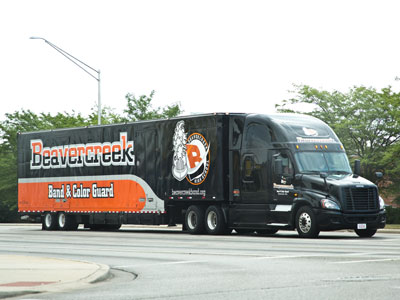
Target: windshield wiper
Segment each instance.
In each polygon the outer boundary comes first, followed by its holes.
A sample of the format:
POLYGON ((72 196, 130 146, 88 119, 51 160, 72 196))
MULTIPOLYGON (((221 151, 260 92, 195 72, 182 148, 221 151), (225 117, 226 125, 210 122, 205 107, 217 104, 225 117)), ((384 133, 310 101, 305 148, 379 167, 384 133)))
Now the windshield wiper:
POLYGON ((335 170, 333 171, 329 171, 329 173, 340 174, 351 174, 347 171, 339 170, 335 170))
POLYGON ((323 172, 325 171, 313 170, 306 170, 308 171, 303 171, 300 173, 305 174, 321 174, 319 173, 323 172))

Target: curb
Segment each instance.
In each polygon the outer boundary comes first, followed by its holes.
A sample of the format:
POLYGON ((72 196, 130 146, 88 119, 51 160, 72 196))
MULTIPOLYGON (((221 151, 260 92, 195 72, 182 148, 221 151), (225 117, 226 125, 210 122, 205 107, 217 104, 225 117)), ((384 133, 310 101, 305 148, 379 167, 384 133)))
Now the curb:
MULTIPOLYGON (((40 258, 35 257, 36 259, 40 259, 44 262, 51 260, 56 263, 58 262, 65 265, 69 262, 75 264, 72 268, 60 271, 61 276, 58 282, 36 285, 38 286, 5 286, 7 285, 0 286, 0 299, 22 296, 30 294, 48 293, 49 292, 53 293, 66 291, 70 290, 86 288, 93 284, 106 280, 111 277, 110 267, 107 265, 83 261, 49 258, 44 257, 40 258), (85 274, 81 278, 82 271, 79 265, 85 269, 93 269, 89 275, 85 274), (71 276, 72 273, 75 276, 71 276)), ((47 269, 33 268, 30 271, 31 277, 37 280, 41 278, 41 274, 45 273, 47 269)), ((16 260, 21 259, 31 258, 33 257, 21 256, 14 256, 11 258, 16 260)), ((17 275, 14 275, 14 280, 18 283, 21 277, 18 276, 18 271, 16 271, 17 275)))

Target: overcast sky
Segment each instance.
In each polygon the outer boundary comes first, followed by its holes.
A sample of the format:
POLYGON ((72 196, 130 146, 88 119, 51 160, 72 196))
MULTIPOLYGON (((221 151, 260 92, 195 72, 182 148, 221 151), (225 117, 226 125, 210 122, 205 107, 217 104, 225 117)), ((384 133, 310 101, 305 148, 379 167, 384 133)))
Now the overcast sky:
POLYGON ((400 81, 395 81, 395 77, 400 75, 400 1, 338 1, 300 1, 250 1, 188 1, 157 0, 135 1, 37 1, 1 0, 0 5, 0 93, 1 115, 24 108, 39 112, 79 111, 86 115, 97 101, 97 82, 41 40, 30 40, 31 36, 43 37, 101 72, 102 103, 121 112, 126 103, 125 96, 129 92, 137 95, 148 94, 155 89, 154 104, 160 106, 179 101, 186 114, 194 112, 255 112, 270 113, 275 111, 274 105, 287 97, 292 84, 307 84, 317 88, 347 90, 356 84, 379 88, 390 85, 399 91, 400 81))

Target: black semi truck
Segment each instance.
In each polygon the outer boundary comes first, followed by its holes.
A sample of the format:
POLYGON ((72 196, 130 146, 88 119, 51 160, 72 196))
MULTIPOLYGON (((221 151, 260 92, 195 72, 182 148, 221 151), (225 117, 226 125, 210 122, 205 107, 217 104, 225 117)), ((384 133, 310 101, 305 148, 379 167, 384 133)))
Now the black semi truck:
POLYGON ((192 234, 226 234, 234 230, 239 233, 254 232, 271 235, 279 230, 297 230, 300 237, 317 237, 320 231, 352 229, 361 237, 371 237, 387 223, 384 204, 376 185, 361 177, 358 170, 352 171, 343 146, 331 128, 322 121, 306 115, 286 114, 265 115, 261 114, 226 114, 219 113, 122 124, 24 133, 18 134, 18 202, 20 214, 40 219, 44 230, 75 230, 81 224, 90 229, 117 229, 123 224, 183 224, 183 228, 192 234))

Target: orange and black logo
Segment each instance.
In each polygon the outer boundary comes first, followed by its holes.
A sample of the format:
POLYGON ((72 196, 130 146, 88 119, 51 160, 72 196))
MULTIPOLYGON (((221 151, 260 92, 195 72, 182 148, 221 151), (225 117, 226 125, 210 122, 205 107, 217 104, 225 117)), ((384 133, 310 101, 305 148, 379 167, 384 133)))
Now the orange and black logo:
POLYGON ((176 126, 173 140, 174 150, 174 154, 172 170, 172 174, 177 180, 182 181, 185 177, 192 185, 200 185, 206 179, 210 166, 210 146, 204 136, 199 133, 193 133, 188 137, 184 130, 184 121, 179 121, 176 126))

